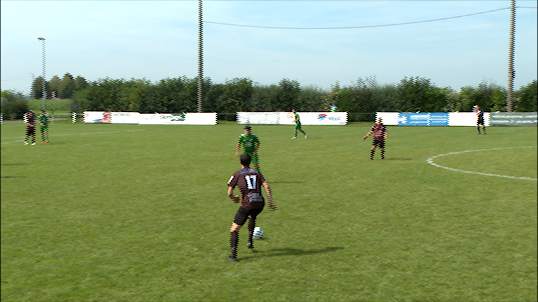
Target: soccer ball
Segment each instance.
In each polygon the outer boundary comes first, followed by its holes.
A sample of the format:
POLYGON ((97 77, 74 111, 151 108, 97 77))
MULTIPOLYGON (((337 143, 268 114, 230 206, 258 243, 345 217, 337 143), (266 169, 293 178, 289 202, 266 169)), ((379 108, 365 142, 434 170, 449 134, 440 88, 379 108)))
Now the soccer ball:
POLYGON ((262 229, 259 227, 255 227, 253 233, 253 238, 256 239, 261 239, 263 237, 263 233, 264 233, 262 229))

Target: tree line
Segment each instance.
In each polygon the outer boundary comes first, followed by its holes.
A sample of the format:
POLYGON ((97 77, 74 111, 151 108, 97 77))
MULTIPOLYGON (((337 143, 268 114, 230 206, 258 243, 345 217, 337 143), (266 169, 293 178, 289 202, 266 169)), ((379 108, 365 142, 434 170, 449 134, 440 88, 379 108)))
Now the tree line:
MULTIPOLYGON (((276 84, 261 85, 248 78, 234 78, 221 83, 215 83, 209 78, 203 78, 202 112, 233 113, 240 111, 290 111, 293 107, 298 111, 329 111, 331 105, 336 104, 338 111, 350 112, 350 121, 371 120, 374 116, 365 114, 381 111, 398 112, 440 112, 471 111, 473 106, 477 104, 485 111, 507 111, 506 103, 507 91, 504 87, 485 81, 475 86, 466 86, 457 91, 449 87, 437 87, 430 79, 422 77, 406 77, 396 84, 379 84, 374 76, 359 79, 348 85, 334 84, 327 90, 314 86, 301 86, 297 80, 283 79, 276 84)), ((71 107, 72 112, 95 111, 131 111, 143 113, 162 113, 197 112, 198 78, 179 77, 163 79, 154 83, 145 79, 119 79, 105 78, 89 82, 79 76, 75 78, 67 73, 63 78, 55 77, 45 83, 47 91, 54 91, 57 98, 72 98, 71 107)), ((532 112, 537 110, 537 81, 535 80, 513 92, 513 111, 524 112, 532 112)), ((37 77, 32 84, 32 95, 35 99, 41 97, 43 79, 37 77)), ((4 92, 2 92, 2 109, 4 113, 4 92)), ((229 119, 235 119, 234 115, 230 114, 229 119)), ((50 92, 46 97, 52 97, 50 92)))

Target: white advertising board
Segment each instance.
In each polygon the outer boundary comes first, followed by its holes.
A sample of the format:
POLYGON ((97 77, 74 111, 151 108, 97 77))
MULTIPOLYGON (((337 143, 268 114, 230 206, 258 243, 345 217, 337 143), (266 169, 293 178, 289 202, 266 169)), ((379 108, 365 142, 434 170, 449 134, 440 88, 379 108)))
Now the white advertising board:
POLYGON ((106 111, 85 111, 84 114, 84 123, 112 123, 112 112, 106 111))
MULTIPOLYGON (((294 114, 291 112, 237 112, 237 124, 260 124, 283 125, 294 125, 294 114)), ((347 125, 347 112, 298 112, 300 119, 302 125, 347 125)))
POLYGON ((217 125, 217 113, 187 113, 157 114, 159 113, 151 114, 141 114, 137 112, 120 112, 98 111, 86 111, 84 114, 84 123, 101 123, 124 124, 144 124, 189 125, 217 125))
POLYGON ((140 114, 139 124, 150 124, 173 125, 217 125, 217 113, 187 113, 161 114, 155 113, 157 114, 140 114))
POLYGON ((138 112, 121 112, 99 111, 85 111, 84 114, 84 123, 103 123, 126 124, 138 124, 138 120, 139 114, 138 112))
MULTIPOLYGON (((477 117, 475 113, 471 112, 459 112, 437 113, 425 113, 421 112, 413 113, 391 112, 377 112, 376 118, 381 117, 385 125, 416 126, 476 126, 477 122, 477 117), (444 117, 443 120, 439 118, 444 117)), ((484 122, 486 126, 490 125, 490 112, 484 112, 484 122)))
POLYGON ((279 112, 237 112, 237 120, 238 124, 279 124, 280 114, 279 112))

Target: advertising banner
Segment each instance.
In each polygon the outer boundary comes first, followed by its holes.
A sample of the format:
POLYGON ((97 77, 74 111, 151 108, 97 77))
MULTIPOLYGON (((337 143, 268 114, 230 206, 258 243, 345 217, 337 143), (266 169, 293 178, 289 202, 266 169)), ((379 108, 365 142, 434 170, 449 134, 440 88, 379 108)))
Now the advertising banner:
POLYGON ((138 112, 121 112, 99 111, 85 111, 84 114, 84 123, 103 123, 126 124, 138 124, 138 120, 139 114, 138 112))
MULTIPOLYGON (((301 123, 303 125, 347 125, 347 112, 296 112, 299 114, 301 123)), ((294 125, 294 116, 292 112, 281 112, 280 115, 280 125, 294 125)))
MULTIPOLYGON (((478 117, 477 117, 476 113, 472 112, 453 112, 449 113, 449 126, 476 126, 478 117)), ((485 126, 489 126, 490 124, 490 113, 485 111, 484 116, 484 122, 485 126)))
POLYGON ((88 111, 84 112, 84 123, 112 123, 112 112, 106 111, 88 111))
MULTIPOLYGON (((256 124, 279 125, 294 125, 294 114, 291 112, 237 112, 237 124, 256 124)), ((300 119, 302 125, 347 125, 347 112, 298 112, 300 119)))
POLYGON ((512 113, 504 112, 497 112, 495 113, 491 113, 491 125, 496 126, 537 126, 537 121, 538 119, 537 112, 510 112, 512 113))
POLYGON ((86 111, 84 114, 84 123, 100 123, 123 124, 156 124, 177 125, 181 124, 186 125, 217 125, 217 113, 182 113, 160 114, 157 113, 153 114, 141 114, 137 112, 120 112, 98 111, 86 111))
POLYGON ((157 114, 140 114, 139 124, 149 124, 172 125, 217 125, 217 113, 183 113, 161 114, 155 113, 157 114))
MULTIPOLYGON (((471 112, 436 112, 432 113, 422 112, 410 113, 388 112, 377 112, 376 117, 382 117, 384 125, 414 126, 476 126, 477 122, 477 117, 475 113, 471 112)), ((486 112, 484 114, 484 121, 486 126, 490 126, 490 113, 486 112)))
POLYGON ((238 124, 279 124, 280 114, 279 112, 237 112, 237 120, 238 124))
POLYGON ((415 113, 399 113, 398 118, 398 125, 401 126, 448 126, 448 113, 428 113, 419 112, 415 113))

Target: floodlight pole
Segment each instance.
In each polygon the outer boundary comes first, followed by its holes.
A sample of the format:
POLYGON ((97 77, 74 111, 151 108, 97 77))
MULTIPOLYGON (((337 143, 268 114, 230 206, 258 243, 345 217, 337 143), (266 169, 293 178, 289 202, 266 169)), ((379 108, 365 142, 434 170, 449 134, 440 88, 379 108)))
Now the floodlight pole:
POLYGON ((39 37, 38 40, 42 41, 42 109, 45 110, 46 104, 46 61, 45 42, 45 38, 39 37))
POLYGON ((508 70, 508 81, 507 104, 507 112, 512 112, 513 106, 513 100, 512 102, 513 94, 513 83, 515 76, 514 62, 515 40, 515 25, 516 9, 515 0, 511 0, 511 9, 510 30, 509 47, 508 70))
POLYGON ((198 57, 198 91, 197 106, 198 112, 202 112, 203 85, 203 13, 202 0, 198 0, 199 8, 199 34, 198 57))

